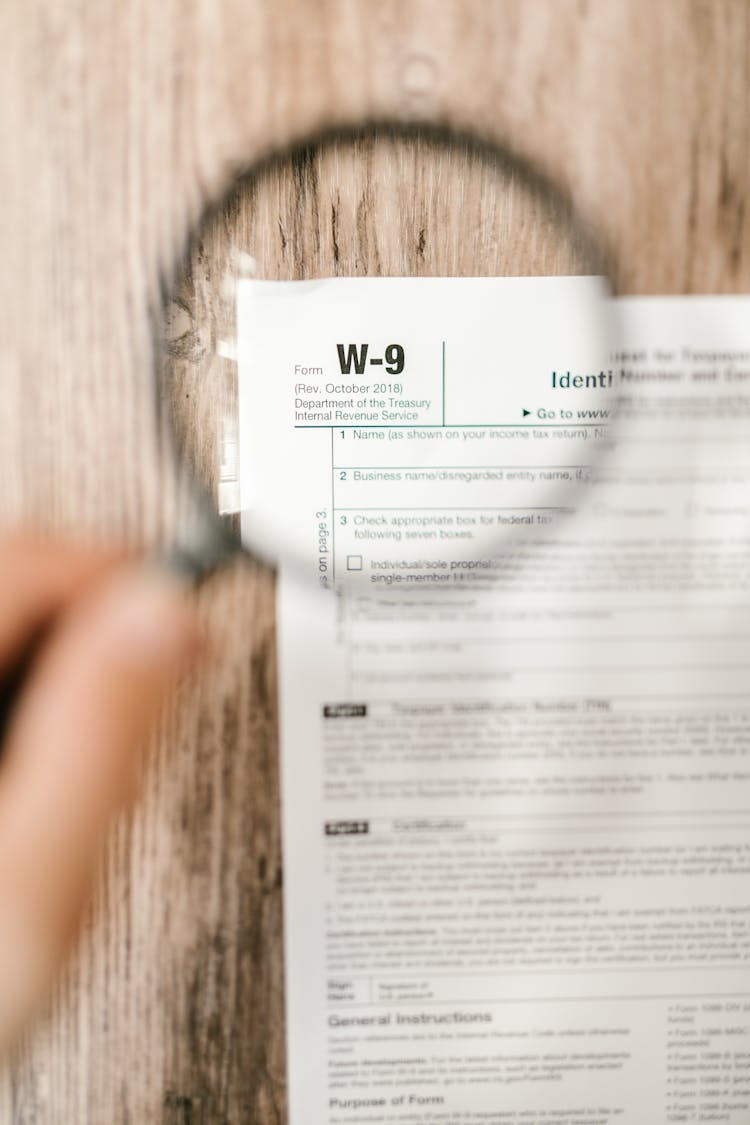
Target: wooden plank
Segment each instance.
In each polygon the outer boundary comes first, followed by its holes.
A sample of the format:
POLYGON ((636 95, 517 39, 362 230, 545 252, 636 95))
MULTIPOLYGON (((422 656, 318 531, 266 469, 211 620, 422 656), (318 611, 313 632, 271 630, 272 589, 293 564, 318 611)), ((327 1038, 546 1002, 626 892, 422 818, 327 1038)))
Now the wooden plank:
MULTIPOLYGON (((151 319, 163 278, 174 280, 190 228, 236 172, 269 150, 327 126, 376 118, 445 121, 507 141, 567 187, 584 213, 598 223, 614 259, 617 285, 626 291, 737 291, 750 288, 748 241, 748 8, 744 0, 463 0, 201 0, 89 4, 17 0, 0 7, 0 103, 3 107, 0 309, 3 433, 0 509, 5 523, 23 516, 53 526, 149 543, 168 538, 177 506, 156 441, 150 401, 151 319)), ((272 582, 267 572, 239 566, 206 589, 199 599, 214 638, 215 660, 199 682, 186 688, 163 724, 138 812, 114 831, 85 939, 44 1020, 0 1079, 0 1121, 16 1124, 283 1122, 284 1115, 280 877, 272 582)), ((451 211, 434 192, 447 170, 439 161, 408 167, 403 153, 386 173, 378 155, 345 190, 323 167, 299 214, 299 186, 280 175, 266 183, 262 202, 242 219, 249 244, 284 277, 321 272, 465 269, 451 211), (401 219, 414 185, 432 203, 407 231, 401 219), (284 211, 297 226, 283 248, 276 221, 284 211)), ((471 245, 469 256, 490 268, 497 245, 490 228, 471 245)), ((482 192, 474 180, 466 194, 475 204, 482 192)))

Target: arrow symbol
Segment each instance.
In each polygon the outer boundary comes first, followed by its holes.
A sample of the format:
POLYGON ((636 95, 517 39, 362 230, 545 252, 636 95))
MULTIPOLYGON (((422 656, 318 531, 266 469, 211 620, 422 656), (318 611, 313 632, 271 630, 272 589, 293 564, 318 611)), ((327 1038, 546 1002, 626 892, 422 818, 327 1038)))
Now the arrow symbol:
POLYGON ((522 416, 524 417, 528 416, 532 413, 530 410, 523 408, 522 411, 522 416))

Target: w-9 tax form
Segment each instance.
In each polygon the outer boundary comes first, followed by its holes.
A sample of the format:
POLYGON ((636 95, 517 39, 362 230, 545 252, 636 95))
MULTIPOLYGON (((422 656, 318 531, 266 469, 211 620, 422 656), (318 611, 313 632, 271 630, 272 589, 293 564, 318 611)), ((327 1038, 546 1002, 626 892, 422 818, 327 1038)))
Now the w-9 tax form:
POLYGON ((238 302, 242 505, 247 521, 259 505, 283 524, 295 558, 279 568, 278 599, 290 1122, 294 1125, 360 1123, 621 1125, 750 1120, 750 304, 746 298, 635 298, 616 301, 615 334, 603 365, 565 314, 593 279, 350 279, 303 283, 241 282, 238 302))

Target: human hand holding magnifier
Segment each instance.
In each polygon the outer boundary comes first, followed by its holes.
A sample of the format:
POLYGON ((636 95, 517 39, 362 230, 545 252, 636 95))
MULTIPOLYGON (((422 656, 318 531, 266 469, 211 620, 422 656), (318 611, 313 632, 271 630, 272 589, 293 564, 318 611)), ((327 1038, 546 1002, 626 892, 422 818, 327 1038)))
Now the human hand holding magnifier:
POLYGON ((140 752, 160 708, 178 674, 192 663, 200 648, 200 633, 175 583, 116 552, 27 535, 0 540, 0 675, 18 679, 19 658, 23 657, 23 676, 5 725, 0 772, 0 1046, 7 1046, 40 1004, 79 927, 97 861, 111 819, 134 799, 141 770, 140 752))

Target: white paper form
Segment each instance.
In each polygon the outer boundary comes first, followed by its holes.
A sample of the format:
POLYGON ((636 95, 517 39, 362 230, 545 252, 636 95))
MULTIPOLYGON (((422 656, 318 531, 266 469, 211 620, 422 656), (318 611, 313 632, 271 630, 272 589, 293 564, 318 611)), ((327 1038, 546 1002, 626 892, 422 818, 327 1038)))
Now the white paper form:
POLYGON ((385 1122, 597 1125, 750 1120, 750 444, 750 300, 637 298, 620 302, 610 368, 626 401, 610 431, 604 386, 573 386, 575 373, 598 371, 584 339, 564 335, 565 283, 487 281, 342 281, 297 285, 243 282, 239 296, 242 506, 282 518, 297 554, 279 581, 279 614, 290 1121, 292 1125, 385 1122), (497 352, 541 303, 561 320, 534 338, 534 356, 497 352), (362 359, 362 342, 391 369, 383 377, 362 359), (315 594, 336 579, 348 592, 315 594))

